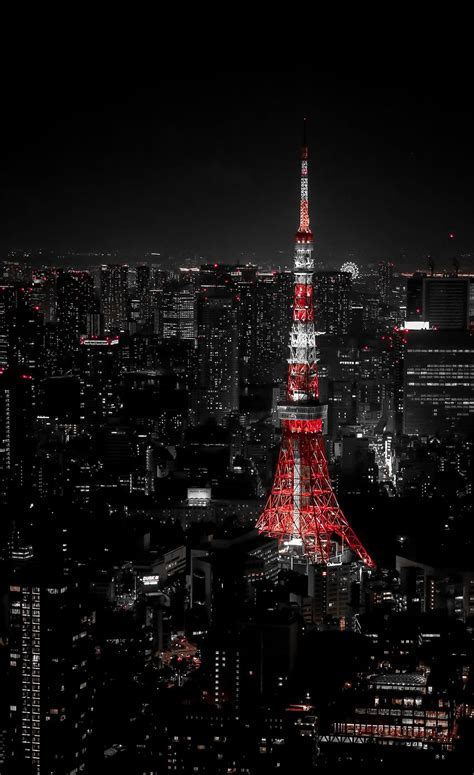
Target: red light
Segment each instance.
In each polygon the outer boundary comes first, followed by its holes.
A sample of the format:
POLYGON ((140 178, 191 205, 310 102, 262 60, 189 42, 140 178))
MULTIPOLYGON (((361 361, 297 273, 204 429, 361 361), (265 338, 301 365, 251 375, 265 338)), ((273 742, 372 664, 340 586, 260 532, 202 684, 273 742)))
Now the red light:
POLYGON ((214 265, 214 268, 218 268, 218 264, 216 262, 214 265))
POLYGON ((450 234, 449 232, 449 237, 450 239, 454 239, 455 238, 455 234, 451 232, 450 234))

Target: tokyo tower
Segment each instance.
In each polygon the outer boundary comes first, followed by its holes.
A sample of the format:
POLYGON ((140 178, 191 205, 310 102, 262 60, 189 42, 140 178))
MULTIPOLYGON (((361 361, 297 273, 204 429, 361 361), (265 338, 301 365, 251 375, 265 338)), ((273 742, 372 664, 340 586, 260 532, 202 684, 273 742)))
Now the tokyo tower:
POLYGON ((329 565, 339 544, 340 551, 350 548, 369 569, 375 564, 351 528, 338 503, 329 476, 323 433, 324 407, 319 401, 316 336, 314 320, 313 280, 314 264, 312 256, 313 236, 310 226, 308 191, 308 152, 305 123, 301 162, 300 222, 295 238, 294 265, 294 295, 289 350, 286 400, 279 403, 278 412, 282 425, 282 441, 273 486, 265 507, 257 523, 258 530, 301 552, 313 564, 329 565))

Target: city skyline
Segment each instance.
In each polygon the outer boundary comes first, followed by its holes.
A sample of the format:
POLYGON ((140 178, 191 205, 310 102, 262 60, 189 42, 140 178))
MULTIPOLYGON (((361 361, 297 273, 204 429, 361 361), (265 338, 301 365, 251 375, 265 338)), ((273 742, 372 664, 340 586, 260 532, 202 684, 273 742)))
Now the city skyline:
POLYGON ((281 775, 406 769, 468 773, 472 770, 474 713, 474 275, 458 247, 468 232, 471 169, 466 148, 469 121, 453 127, 437 94, 372 81, 370 86, 310 71, 295 88, 293 73, 223 73, 207 79, 167 82, 131 93, 127 82, 87 92, 85 78, 54 99, 59 83, 17 107, 41 118, 51 106, 55 115, 32 136, 20 120, 16 149, 29 137, 22 159, 11 146, 4 193, 18 187, 4 214, 13 232, 67 239, 67 250, 0 252, 0 684, 0 771, 6 775, 114 773, 281 775), (428 239, 439 248, 427 255, 379 255, 364 264, 369 225, 375 241, 406 235, 413 249, 428 239), (180 249, 76 250, 77 229, 86 240, 152 240, 167 233, 180 249), (450 169, 442 176, 434 154, 457 136, 450 169), (220 255, 188 251, 185 241, 210 238, 220 255), (325 120, 302 107, 314 95, 325 95, 325 120), (440 243, 447 200, 456 218, 440 243), (234 252, 250 237, 253 251, 239 257, 234 252), (345 241, 352 230, 360 248, 347 252, 345 241), (294 234, 294 251, 276 252, 294 234), (340 259, 328 260, 331 244, 341 250, 340 259), (313 128, 300 134, 303 114, 313 128), (390 107, 405 106, 396 120, 390 107))
POLYGON ((32 103, 6 91, 19 120, 8 131, 3 160, 2 211, 5 222, 1 240, 1 249, 50 249, 54 251, 115 250, 131 255, 154 251, 169 255, 181 250, 224 262, 252 259, 265 264, 279 255, 290 256, 294 215, 289 204, 297 193, 292 173, 302 117, 308 115, 310 143, 313 149, 314 171, 310 194, 317 203, 313 217, 317 234, 316 252, 331 269, 353 253, 363 266, 371 260, 390 259, 403 269, 413 268, 429 253, 446 269, 455 255, 471 254, 474 249, 470 176, 474 164, 470 140, 473 119, 462 97, 462 84, 451 83, 449 94, 443 89, 444 81, 361 81, 317 71, 297 80, 294 73, 226 73, 211 78, 163 80, 154 87, 134 88, 126 81, 122 88, 112 88, 102 100, 99 85, 72 79, 70 91, 60 99, 51 85, 38 97, 32 84, 25 90, 32 103), (26 120, 26 110, 37 110, 34 134, 26 120))

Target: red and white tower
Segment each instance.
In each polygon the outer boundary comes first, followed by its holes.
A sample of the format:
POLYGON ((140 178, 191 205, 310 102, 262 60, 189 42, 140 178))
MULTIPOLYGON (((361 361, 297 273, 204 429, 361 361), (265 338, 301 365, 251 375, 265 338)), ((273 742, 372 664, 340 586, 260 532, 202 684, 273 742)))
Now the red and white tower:
POLYGON ((312 256, 313 236, 310 226, 308 192, 308 150, 305 130, 301 158, 301 187, 299 227, 295 237, 293 321, 290 335, 287 394, 285 402, 279 404, 278 410, 282 425, 282 442, 274 482, 264 510, 256 524, 259 531, 300 549, 311 563, 328 565, 333 557, 344 549, 351 549, 367 567, 374 567, 373 561, 351 528, 338 503, 329 476, 323 434, 324 407, 319 401, 316 336, 314 321, 313 279, 314 265, 312 256))

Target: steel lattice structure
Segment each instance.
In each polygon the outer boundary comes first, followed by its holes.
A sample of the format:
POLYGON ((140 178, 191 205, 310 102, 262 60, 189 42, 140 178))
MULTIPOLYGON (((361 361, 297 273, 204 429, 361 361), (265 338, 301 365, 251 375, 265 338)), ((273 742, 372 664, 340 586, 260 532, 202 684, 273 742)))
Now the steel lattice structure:
POLYGON ((319 401, 316 336, 314 326, 313 278, 314 265, 312 256, 313 236, 310 228, 308 190, 308 149, 305 138, 303 142, 301 165, 300 224, 295 238, 293 319, 289 346, 287 394, 285 402, 279 404, 279 414, 282 424, 282 439, 275 477, 270 495, 257 524, 259 531, 283 541, 300 545, 304 553, 311 562, 327 565, 331 561, 335 539, 341 545, 352 550, 368 568, 375 564, 351 528, 338 503, 332 487, 327 464, 323 434, 323 407, 319 401))

